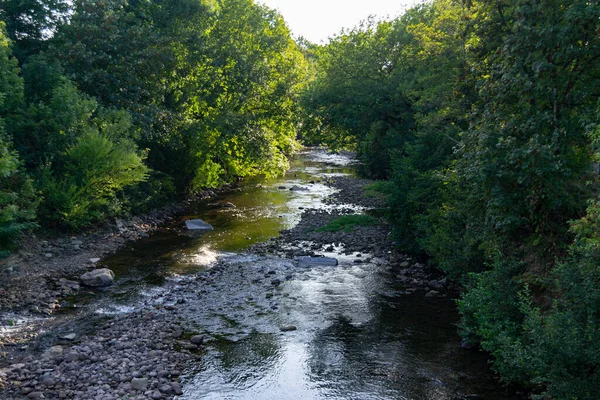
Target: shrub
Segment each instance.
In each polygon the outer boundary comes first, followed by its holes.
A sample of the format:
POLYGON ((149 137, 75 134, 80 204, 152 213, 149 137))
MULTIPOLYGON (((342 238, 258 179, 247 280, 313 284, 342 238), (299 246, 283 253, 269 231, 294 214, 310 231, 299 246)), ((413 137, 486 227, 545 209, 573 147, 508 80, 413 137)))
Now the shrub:
POLYGON ((123 139, 118 141, 112 139, 105 134, 92 130, 80 136, 74 146, 67 149, 64 174, 57 176, 47 168, 43 185, 45 195, 44 212, 47 219, 75 228, 81 227, 116 213, 110 207, 116 193, 126 187, 147 180, 148 169, 143 163, 144 155, 138 152, 133 142, 123 139))

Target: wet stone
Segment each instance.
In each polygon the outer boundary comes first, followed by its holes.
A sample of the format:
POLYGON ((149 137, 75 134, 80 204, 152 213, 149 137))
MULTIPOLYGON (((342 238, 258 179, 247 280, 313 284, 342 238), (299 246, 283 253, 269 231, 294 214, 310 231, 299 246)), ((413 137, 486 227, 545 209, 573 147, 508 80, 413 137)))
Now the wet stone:
POLYGON ((280 327, 280 331, 283 332, 289 332, 297 330, 297 327, 293 325, 286 325, 288 326, 284 326, 280 327))
POLYGON ((189 220, 185 221, 186 228, 189 230, 209 231, 213 229, 212 225, 211 225, 200 219, 192 219, 194 220, 189 220))
POLYGON ((204 340, 204 336, 200 335, 195 335, 191 337, 190 342, 193 344, 198 346, 203 344, 204 340))
POLYGON ((312 266, 338 266, 338 261, 336 258, 326 257, 297 256, 296 258, 299 267, 312 266))

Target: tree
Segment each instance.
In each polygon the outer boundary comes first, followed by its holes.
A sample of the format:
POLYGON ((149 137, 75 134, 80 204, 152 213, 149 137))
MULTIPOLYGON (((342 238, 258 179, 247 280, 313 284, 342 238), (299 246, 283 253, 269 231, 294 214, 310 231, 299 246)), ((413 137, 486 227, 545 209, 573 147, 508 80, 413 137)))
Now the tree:
POLYGON ((6 22, 6 29, 8 36, 16 45, 15 54, 22 64, 29 56, 37 53, 42 50, 46 43, 48 38, 52 36, 58 26, 64 23, 68 17, 69 13, 69 1, 61 0, 0 0, 0 20, 6 22))
MULTIPOLYGON (((37 205, 36 197, 29 177, 23 172, 18 154, 12 147, 12 143, 5 131, 5 120, 0 117, 0 257, 7 255, 8 251, 13 249, 22 232, 37 226, 33 222, 37 205)), ((23 93, 23 83, 18 74, 17 61, 11 57, 10 44, 4 29, 4 24, 0 21, 0 116, 10 116, 22 105, 23 93)))

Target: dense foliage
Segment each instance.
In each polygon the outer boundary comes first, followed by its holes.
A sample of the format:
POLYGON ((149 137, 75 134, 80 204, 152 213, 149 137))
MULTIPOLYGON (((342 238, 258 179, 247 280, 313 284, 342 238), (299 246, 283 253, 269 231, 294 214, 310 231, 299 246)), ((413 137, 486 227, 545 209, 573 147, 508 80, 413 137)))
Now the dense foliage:
POLYGON ((243 176, 281 174, 287 167, 287 157, 296 147, 297 97, 307 71, 305 59, 279 14, 250 0, 147 0, 69 1, 55 0, 29 1, 1 0, 0 5, 0 176, 0 250, 9 250, 22 231, 37 224, 58 229, 78 229, 116 216, 157 206, 179 194, 192 193, 221 185, 243 176))
POLYGON ((368 21, 350 31, 343 31, 328 44, 311 50, 317 65, 317 74, 304 93, 306 137, 340 147, 354 147, 364 162, 365 175, 388 179, 389 213, 402 249, 429 254, 431 261, 466 286, 459 304, 462 315, 461 330, 467 342, 477 343, 492 354, 495 369, 508 380, 530 386, 534 392, 558 399, 596 399, 600 382, 599 321, 600 309, 598 176, 593 167, 598 160, 598 108, 600 44, 600 4, 583 0, 549 1, 516 0, 511 2, 488 0, 471 1, 435 0, 407 11, 403 16, 391 21, 368 21))

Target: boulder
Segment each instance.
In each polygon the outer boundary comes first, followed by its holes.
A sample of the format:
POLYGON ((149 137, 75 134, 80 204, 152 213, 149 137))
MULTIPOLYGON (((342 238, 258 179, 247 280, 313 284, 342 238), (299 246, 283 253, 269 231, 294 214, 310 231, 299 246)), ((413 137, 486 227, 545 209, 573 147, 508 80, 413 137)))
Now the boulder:
POLYGON ((80 279, 83 285, 93 287, 104 287, 112 285, 114 281, 114 272, 107 268, 101 268, 86 273, 81 276, 80 279))
POLYGON ((187 230, 208 231, 213 230, 213 227, 209 224, 200 219, 194 219, 190 220, 186 220, 185 222, 187 230))
POLYGON ((299 256, 294 258, 298 261, 298 267, 311 266, 338 266, 338 261, 336 258, 326 257, 299 256))
POLYGON ((289 326, 284 326, 280 327, 280 331, 283 332, 289 332, 297 330, 297 327, 293 325, 287 325, 289 326))

